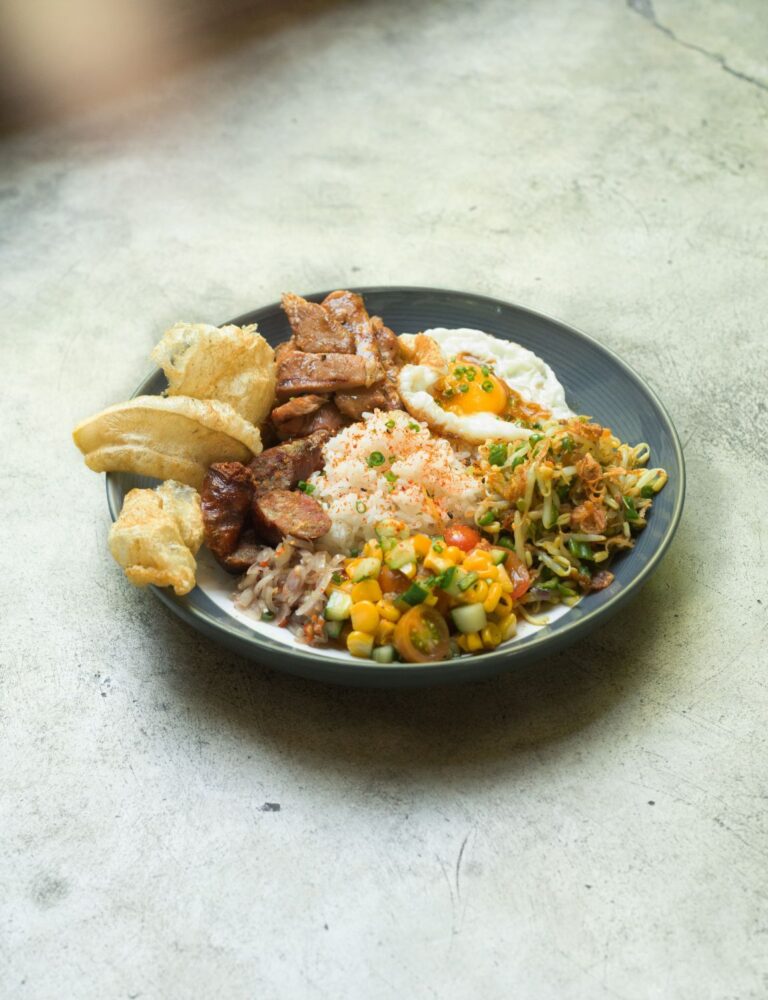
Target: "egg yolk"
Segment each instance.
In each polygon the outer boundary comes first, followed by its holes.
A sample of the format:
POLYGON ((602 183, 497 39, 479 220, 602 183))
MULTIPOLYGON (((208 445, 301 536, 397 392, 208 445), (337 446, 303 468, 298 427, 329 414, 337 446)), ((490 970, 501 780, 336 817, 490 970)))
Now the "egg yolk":
POLYGON ((491 372, 489 368, 472 364, 455 363, 447 375, 442 378, 436 388, 435 398, 442 408, 458 415, 468 415, 478 413, 489 413, 501 416, 505 411, 508 403, 508 391, 506 385, 491 372))

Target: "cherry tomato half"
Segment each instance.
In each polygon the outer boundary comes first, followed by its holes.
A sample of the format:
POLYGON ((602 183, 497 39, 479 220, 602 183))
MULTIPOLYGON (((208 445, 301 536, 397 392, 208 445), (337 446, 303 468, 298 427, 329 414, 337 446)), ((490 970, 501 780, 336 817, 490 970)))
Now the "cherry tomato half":
POLYGON ((400 594, 404 593, 410 585, 410 580, 404 574, 397 570, 393 570, 386 566, 382 566, 378 579, 382 592, 385 594, 389 593, 400 594))
POLYGON ((454 546, 468 553, 482 541, 480 533, 470 526, 462 525, 452 525, 446 529, 444 535, 445 541, 448 546, 454 546))
POLYGON ((510 552, 505 561, 505 568, 512 582, 514 588, 511 597, 516 600, 523 596, 527 591, 531 584, 531 579, 527 568, 515 553, 510 552))
POLYGON ((421 663, 438 661, 446 658, 450 648, 449 631, 445 620, 441 614, 432 607, 419 605, 406 612, 397 623, 394 634, 394 643, 400 656, 408 662, 421 663))

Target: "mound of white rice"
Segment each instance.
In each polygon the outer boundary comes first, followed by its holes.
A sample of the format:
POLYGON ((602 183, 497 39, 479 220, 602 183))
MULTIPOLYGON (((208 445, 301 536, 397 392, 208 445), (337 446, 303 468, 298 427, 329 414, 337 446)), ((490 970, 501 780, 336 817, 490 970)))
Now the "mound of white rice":
POLYGON ((413 530, 437 534, 452 520, 472 522, 472 509, 483 493, 479 485, 447 440, 432 436, 426 424, 417 421, 404 411, 376 412, 338 433, 324 448, 325 468, 311 477, 312 495, 325 506, 334 524, 331 529, 317 544, 328 551, 349 553, 374 535, 374 525, 385 517, 395 517, 403 521, 413 530), (386 460, 378 465, 380 455, 386 460))

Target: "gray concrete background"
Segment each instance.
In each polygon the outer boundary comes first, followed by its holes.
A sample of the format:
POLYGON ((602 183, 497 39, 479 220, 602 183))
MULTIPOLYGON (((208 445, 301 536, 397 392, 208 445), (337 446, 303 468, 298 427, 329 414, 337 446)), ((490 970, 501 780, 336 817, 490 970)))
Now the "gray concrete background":
POLYGON ((768 20, 761 0, 705 5, 686 0, 324 4, 272 9, 267 18, 233 22, 211 50, 132 94, 4 136, 0 201, 4 477, 0 509, 6 555, 3 579, 0 934, 2 996, 44 998, 292 997, 443 998, 762 998, 768 995, 766 672, 766 412, 768 20), (439 284, 508 298, 573 323, 620 352, 665 400, 685 444, 690 482, 685 520, 665 564, 631 607, 590 639, 523 673, 464 688, 395 693, 333 689, 291 679, 230 656, 172 618, 150 594, 130 588, 108 556, 104 481, 85 469, 68 435, 78 419, 128 395, 149 366, 147 354, 165 326, 178 319, 219 321, 275 299, 279 293, 353 284, 439 284))

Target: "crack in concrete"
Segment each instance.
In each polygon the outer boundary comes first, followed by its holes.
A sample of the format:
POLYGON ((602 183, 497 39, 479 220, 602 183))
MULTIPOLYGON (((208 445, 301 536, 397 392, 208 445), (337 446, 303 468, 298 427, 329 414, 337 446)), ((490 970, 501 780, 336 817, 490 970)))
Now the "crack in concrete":
POLYGON ((698 53, 720 66, 722 70, 735 78, 748 83, 762 91, 768 92, 768 84, 737 69, 730 65, 722 54, 708 50, 703 47, 680 38, 673 30, 658 21, 653 4, 653 0, 625 0, 627 7, 645 19, 657 30, 682 47, 698 53))

